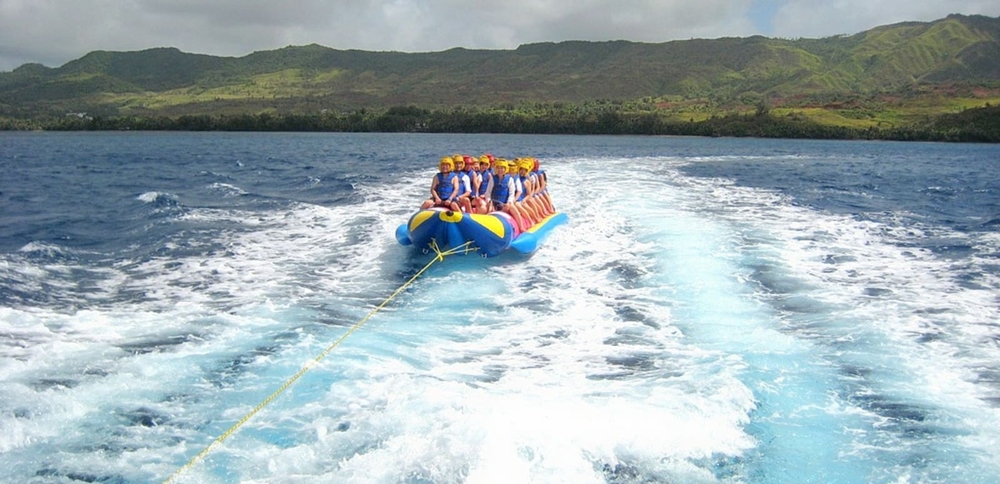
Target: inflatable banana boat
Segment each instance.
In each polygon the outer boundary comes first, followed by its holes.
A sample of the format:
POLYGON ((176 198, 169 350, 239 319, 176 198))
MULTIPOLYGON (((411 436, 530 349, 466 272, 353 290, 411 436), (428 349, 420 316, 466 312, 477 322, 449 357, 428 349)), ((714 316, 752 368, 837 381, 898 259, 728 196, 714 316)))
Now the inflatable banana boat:
POLYGON ((436 207, 418 211, 412 215, 407 223, 400 225, 396 231, 397 242, 405 246, 413 246, 426 250, 434 243, 441 250, 459 247, 468 242, 485 257, 494 257, 510 248, 525 255, 534 252, 555 227, 568 222, 568 217, 560 212, 550 215, 522 233, 508 214, 501 212, 494 212, 487 214, 469 214, 436 207))

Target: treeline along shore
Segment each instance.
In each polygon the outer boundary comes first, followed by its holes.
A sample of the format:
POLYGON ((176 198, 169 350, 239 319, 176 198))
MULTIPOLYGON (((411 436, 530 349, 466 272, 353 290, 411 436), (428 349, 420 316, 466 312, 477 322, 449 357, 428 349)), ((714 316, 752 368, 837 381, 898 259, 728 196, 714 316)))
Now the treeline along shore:
POLYGON ((185 115, 177 117, 134 117, 70 116, 45 122, 0 121, 0 130, 37 129, 53 131, 122 130, 157 131, 254 131, 331 132, 484 133, 612 135, 675 135, 721 137, 738 137, 973 142, 1000 143, 1000 106, 987 106, 952 114, 938 116, 922 124, 893 127, 869 127, 861 128, 821 125, 795 113, 776 115, 762 109, 749 113, 714 116, 705 120, 681 122, 665 119, 653 113, 629 113, 609 108, 600 112, 575 112, 569 109, 551 109, 537 113, 469 108, 434 110, 410 106, 400 106, 382 110, 362 109, 348 113, 284 114, 185 115))

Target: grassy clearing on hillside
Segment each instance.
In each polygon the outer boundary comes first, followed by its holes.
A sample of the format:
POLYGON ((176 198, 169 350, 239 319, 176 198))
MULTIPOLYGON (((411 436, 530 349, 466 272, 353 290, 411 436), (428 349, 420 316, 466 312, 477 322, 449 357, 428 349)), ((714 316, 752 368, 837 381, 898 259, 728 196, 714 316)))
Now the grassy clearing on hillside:
POLYGON ((253 76, 242 83, 215 87, 196 86, 160 92, 104 94, 90 98, 93 102, 119 105, 123 115, 134 114, 130 111, 139 111, 146 113, 163 109, 223 101, 252 101, 303 98, 307 100, 316 93, 316 86, 333 82, 343 75, 342 70, 330 70, 311 75, 300 69, 290 69, 281 71, 253 76))

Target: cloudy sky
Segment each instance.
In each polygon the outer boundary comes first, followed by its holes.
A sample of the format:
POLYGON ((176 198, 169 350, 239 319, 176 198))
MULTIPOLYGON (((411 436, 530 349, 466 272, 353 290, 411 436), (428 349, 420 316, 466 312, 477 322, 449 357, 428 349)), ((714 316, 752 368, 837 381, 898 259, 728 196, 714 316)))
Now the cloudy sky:
POLYGON ((239 57, 256 51, 314 43, 338 49, 415 52, 439 51, 454 47, 493 49, 511 49, 525 43, 570 40, 624 40, 655 42, 695 38, 743 37, 758 34, 770 37, 813 38, 856 33, 875 26, 910 20, 931 21, 955 13, 1000 16, 1000 0, 496 0, 131 0, 0 0, 0 71, 8 71, 31 61, 54 68, 94 50, 129 51, 157 47, 176 47, 186 52, 239 57))

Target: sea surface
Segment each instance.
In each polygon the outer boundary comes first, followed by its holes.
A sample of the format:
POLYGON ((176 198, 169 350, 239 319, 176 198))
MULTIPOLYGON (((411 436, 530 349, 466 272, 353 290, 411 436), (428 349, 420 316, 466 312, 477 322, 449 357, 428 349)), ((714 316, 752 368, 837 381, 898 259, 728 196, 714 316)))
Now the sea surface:
POLYGON ((0 133, 0 481, 21 483, 258 482, 321 483, 982 483, 1000 480, 1000 145, 661 137, 266 133, 0 133), (328 353, 324 353, 433 257, 397 244, 393 234, 425 197, 440 155, 486 152, 505 157, 536 156, 548 173, 552 200, 570 218, 530 257, 507 254, 491 259, 457 255, 441 260, 328 353), (267 399, 305 367, 308 371, 274 399, 267 399))

